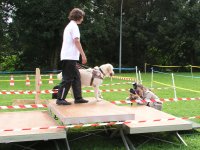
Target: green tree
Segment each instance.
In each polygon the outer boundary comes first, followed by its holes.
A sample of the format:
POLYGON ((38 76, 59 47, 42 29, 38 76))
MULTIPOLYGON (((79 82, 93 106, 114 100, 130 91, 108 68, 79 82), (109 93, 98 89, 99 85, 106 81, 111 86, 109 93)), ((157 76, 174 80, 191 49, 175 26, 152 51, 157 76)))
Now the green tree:
MULTIPOLYGON (((62 41, 63 31, 68 22, 67 16, 70 10, 75 7, 80 7, 87 13, 83 23, 80 27, 81 35, 81 41, 88 57, 88 66, 94 66, 109 62, 117 66, 119 58, 119 48, 120 10, 121 0, 81 0, 68 1, 62 0, 58 1, 54 0, 36 0, 32 1, 20 0, 2 0, 0 14, 1 19, 0 28, 1 28, 0 35, 1 41, 0 45, 1 51, 1 56, 13 55, 18 56, 16 60, 18 64, 16 69, 25 70, 33 70, 36 66, 45 69, 57 69, 62 41), (8 18, 12 18, 12 22, 8 23, 8 18)), ((200 60, 200 11, 200 5, 199 0, 124 0, 123 9, 123 23, 122 46, 122 66, 142 66, 145 62, 153 64, 172 65, 199 64, 200 60)), ((0 61, 4 62, 6 57, 1 57, 0 61)))
POLYGON ((0 70, 11 70, 15 69, 15 66, 17 63, 18 62, 17 59, 13 59, 11 58, 16 58, 17 56, 11 45, 11 39, 9 31, 9 26, 11 21, 12 9, 11 5, 6 1, 1 1, 0 4, 0 70), (8 61, 7 57, 10 57, 9 62, 8 61), (13 67, 8 67, 11 65, 13 67), (13 55, 12 56, 12 57, 9 56, 13 55))

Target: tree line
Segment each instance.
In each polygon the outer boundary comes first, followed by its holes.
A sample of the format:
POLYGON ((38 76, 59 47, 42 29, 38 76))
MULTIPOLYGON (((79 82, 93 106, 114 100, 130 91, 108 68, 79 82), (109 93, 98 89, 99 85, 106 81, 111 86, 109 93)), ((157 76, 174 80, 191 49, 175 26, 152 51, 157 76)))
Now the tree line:
MULTIPOLYGON (((81 38, 82 45, 86 53, 88 60, 88 66, 94 66, 109 62, 117 68, 119 61, 120 20, 120 14, 121 0, 75 0, 71 1, 63 0, 27 0, 1 0, 0 7, 0 70, 33 70, 37 67, 48 70, 59 69, 60 65, 59 59, 62 42, 63 31, 68 22, 68 14, 73 7, 78 7, 84 10, 86 14, 84 21, 80 26, 81 38)), ((143 66, 145 63, 167 65, 188 65, 186 64, 197 65, 200 63, 200 0, 123 0, 122 25, 122 67, 143 66)))

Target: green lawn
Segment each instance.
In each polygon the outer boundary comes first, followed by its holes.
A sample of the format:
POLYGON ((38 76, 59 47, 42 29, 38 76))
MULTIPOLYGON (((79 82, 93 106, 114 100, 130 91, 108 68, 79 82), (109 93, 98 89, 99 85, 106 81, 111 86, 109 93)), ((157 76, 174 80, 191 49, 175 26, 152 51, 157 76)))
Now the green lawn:
MULTIPOLYGON (((125 148, 122 141, 120 137, 110 138, 104 134, 99 134, 102 136, 90 136, 86 138, 80 140, 74 141, 70 141, 70 145, 72 149, 83 150, 124 150, 125 148)), ((183 138, 188 145, 188 147, 181 145, 178 146, 156 140, 152 140, 149 142, 137 148, 139 149, 146 150, 157 150, 159 149, 166 150, 170 149, 175 150, 181 150, 183 149, 188 150, 199 149, 200 145, 199 140, 200 139, 199 130, 193 131, 185 131, 180 133, 183 138)), ((176 89, 176 93, 177 97, 182 98, 193 98, 200 97, 200 78, 196 78, 188 77, 192 74, 188 73, 176 73, 174 74, 176 89)), ((165 102, 163 106, 163 111, 179 117, 185 117, 200 116, 200 101, 179 101, 177 102, 165 102)), ((153 80, 153 91, 161 98, 174 98, 174 89, 170 87, 172 84, 172 76, 169 72, 169 74, 154 73, 153 80), (169 87, 169 89, 163 89, 161 90, 156 88, 164 88, 169 87)), ((34 90, 35 84, 34 80, 34 76, 30 76, 31 86, 25 86, 25 75, 17 75, 14 74, 15 86, 9 86, 10 75, 0 75, 0 91, 5 90, 34 90)), ((34 99, 34 95, 18 95, 0 95, 0 105, 12 105, 12 101, 15 99, 34 99)), ((124 100, 129 95, 128 91, 126 92, 106 92, 102 93, 105 100, 111 101, 116 100, 124 100)), ((47 76, 42 76, 42 81, 41 90, 49 90, 53 88, 53 86, 58 84, 60 82, 58 80, 54 80, 54 84, 48 84, 49 75, 45 75, 47 76)), ((133 142, 136 147, 143 143, 148 138, 143 135, 139 134, 140 135, 131 135, 130 138, 133 142)), ((129 83, 126 84, 103 86, 99 88, 103 89, 128 89, 133 86, 129 83)), ((151 87, 151 73, 143 74, 142 72, 142 84, 148 87, 151 87)), ((173 141, 178 143, 177 139, 173 136, 167 133, 161 133, 159 134, 155 134, 153 135, 164 139, 173 141)), ((79 135, 84 131, 90 130, 87 128, 82 129, 72 129, 69 135, 69 139, 72 139, 79 135)), ((110 84, 117 83, 132 82, 130 81, 125 81, 113 78, 112 81, 108 78, 106 78, 103 84, 110 84)), ((135 77, 135 73, 124 73, 122 74, 116 74, 116 76, 135 77)), ((51 99, 51 94, 41 94, 41 99, 51 99)), ((10 150, 11 148, 7 145, 0 145, 0 149, 10 150)), ((90 97, 94 96, 94 93, 83 93, 83 97, 90 97)), ((17 110, 0 110, 0 112, 7 111, 19 111, 17 110)), ((193 119, 193 121, 200 123, 200 119, 193 119)), ((200 76, 200 73, 194 73, 193 76, 200 76)), ((48 149, 47 145, 42 149, 48 149)), ((85 89, 93 89, 91 88, 82 88, 85 89)), ((54 79, 57 77, 54 75, 54 79)), ((39 146, 42 147, 42 144, 39 146)))

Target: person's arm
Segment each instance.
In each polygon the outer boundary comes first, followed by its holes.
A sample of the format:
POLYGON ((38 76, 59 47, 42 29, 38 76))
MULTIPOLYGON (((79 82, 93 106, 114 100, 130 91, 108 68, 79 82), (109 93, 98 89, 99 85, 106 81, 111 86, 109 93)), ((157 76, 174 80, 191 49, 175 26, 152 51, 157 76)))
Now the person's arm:
POLYGON ((82 47, 81 42, 80 44, 80 39, 79 38, 75 38, 74 40, 75 44, 79 51, 82 57, 82 63, 85 64, 87 63, 87 59, 82 47))

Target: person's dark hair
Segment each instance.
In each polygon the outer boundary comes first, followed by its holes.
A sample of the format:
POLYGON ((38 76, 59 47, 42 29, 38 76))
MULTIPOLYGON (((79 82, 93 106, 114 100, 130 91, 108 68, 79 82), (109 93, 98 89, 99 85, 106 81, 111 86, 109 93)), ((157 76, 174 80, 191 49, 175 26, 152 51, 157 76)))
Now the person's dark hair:
POLYGON ((85 16, 85 12, 82 10, 78 8, 75 8, 72 10, 71 11, 69 14, 68 19, 71 20, 78 21, 85 16))

